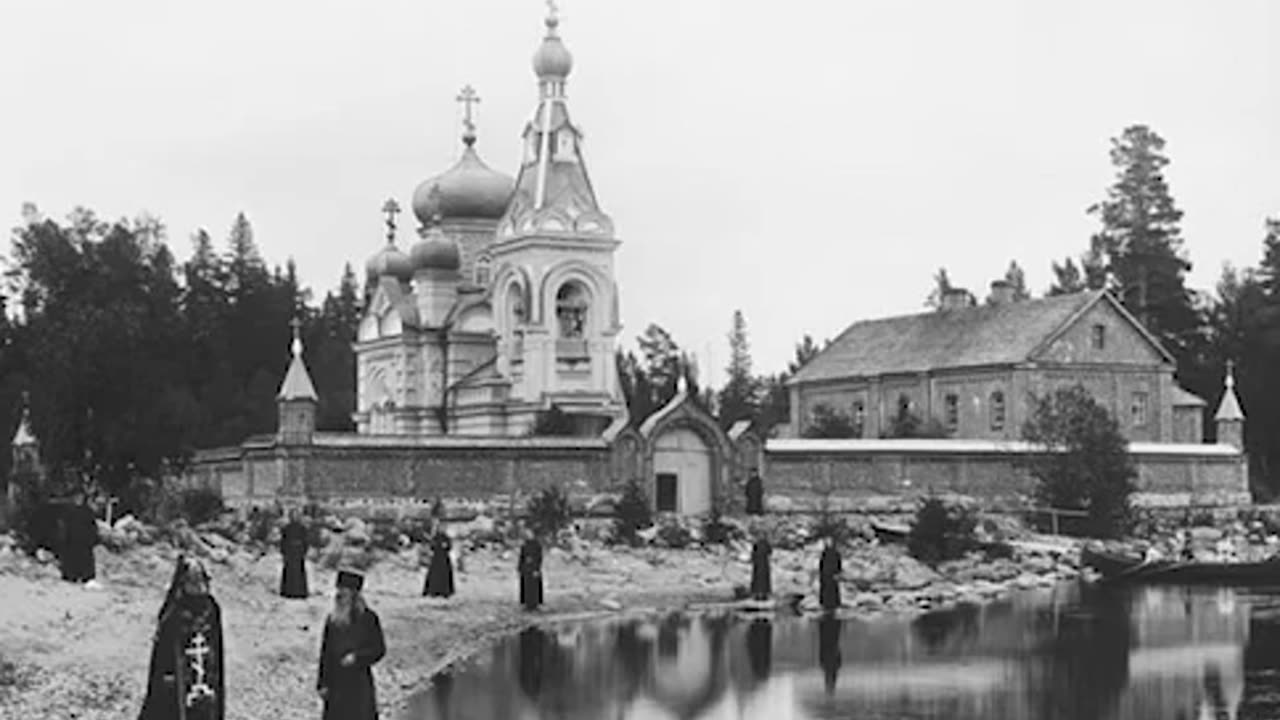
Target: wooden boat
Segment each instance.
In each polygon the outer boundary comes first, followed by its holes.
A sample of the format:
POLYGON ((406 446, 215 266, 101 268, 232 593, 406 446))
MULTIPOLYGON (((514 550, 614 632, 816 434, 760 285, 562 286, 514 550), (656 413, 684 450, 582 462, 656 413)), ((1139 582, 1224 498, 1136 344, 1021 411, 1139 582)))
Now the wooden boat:
POLYGON ((1223 563, 1168 560, 1159 560, 1148 562, 1142 558, 1085 547, 1082 551, 1082 563, 1098 571, 1106 581, 1157 584, 1200 584, 1234 586, 1280 586, 1280 557, 1258 562, 1223 563))

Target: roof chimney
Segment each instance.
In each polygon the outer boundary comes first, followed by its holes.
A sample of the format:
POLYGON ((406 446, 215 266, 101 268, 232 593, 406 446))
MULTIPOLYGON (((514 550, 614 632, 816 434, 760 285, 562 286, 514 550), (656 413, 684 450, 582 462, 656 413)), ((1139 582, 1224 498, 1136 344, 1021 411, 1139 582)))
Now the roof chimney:
POLYGON ((971 307, 971 295, 968 290, 961 288, 951 288, 943 293, 940 306, 940 310, 950 310, 961 309, 971 307))
POLYGON ((996 305, 1014 302, 1014 289, 1011 283, 1003 279, 995 279, 990 284, 990 295, 988 301, 991 304, 996 305))

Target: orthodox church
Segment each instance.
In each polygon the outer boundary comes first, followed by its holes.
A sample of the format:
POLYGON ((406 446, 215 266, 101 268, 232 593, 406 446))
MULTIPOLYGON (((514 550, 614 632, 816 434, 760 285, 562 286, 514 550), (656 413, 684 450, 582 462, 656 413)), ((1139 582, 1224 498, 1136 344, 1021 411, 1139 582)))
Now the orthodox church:
POLYGON ((565 90, 573 59, 558 33, 555 13, 546 19, 546 33, 532 60, 538 86, 538 103, 523 132, 523 155, 515 178, 489 167, 479 156, 470 105, 478 98, 468 85, 458 98, 466 107, 461 155, 455 166, 418 184, 411 200, 419 238, 405 253, 395 243, 395 200, 384 206, 388 227, 387 244, 367 261, 368 301, 354 346, 357 370, 356 426, 359 434, 427 436, 515 436, 527 434, 540 414, 554 407, 571 418, 580 435, 597 435, 626 413, 614 362, 615 340, 621 329, 613 256, 619 244, 611 221, 601 208, 586 168, 582 132, 570 118, 565 90))

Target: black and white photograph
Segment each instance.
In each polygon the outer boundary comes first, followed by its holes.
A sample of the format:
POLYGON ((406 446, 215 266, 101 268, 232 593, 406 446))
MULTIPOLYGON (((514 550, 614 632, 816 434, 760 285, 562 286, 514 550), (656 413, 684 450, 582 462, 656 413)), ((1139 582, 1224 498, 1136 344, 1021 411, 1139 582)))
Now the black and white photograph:
POLYGON ((0 1, 0 403, 0 718, 48 720, 1280 720, 1280 3, 1275 0, 464 0, 0 1))

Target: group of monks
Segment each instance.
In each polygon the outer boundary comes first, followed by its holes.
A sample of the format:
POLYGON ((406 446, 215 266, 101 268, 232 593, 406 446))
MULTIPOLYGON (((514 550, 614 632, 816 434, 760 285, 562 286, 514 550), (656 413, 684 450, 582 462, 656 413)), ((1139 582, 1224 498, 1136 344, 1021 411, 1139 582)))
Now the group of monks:
MULTIPOLYGON (((225 683, 222 622, 219 606, 211 593, 209 572, 199 560, 182 554, 179 558, 157 619, 144 702, 138 720, 222 720, 225 713, 225 683)), ((316 689, 324 705, 323 720, 375 720, 378 716, 372 669, 387 651, 378 616, 363 598, 364 575, 347 568, 337 573, 333 605, 323 629, 316 689)), ((94 577, 93 547, 96 543, 96 524, 89 533, 92 511, 79 501, 65 513, 65 529, 59 555, 65 580, 82 583, 94 577)), ((295 508, 282 530, 279 545, 283 561, 278 592, 285 598, 306 598, 310 595, 306 568, 307 530, 295 508)), ((525 530, 517 564, 519 601, 526 610, 536 610, 543 603, 543 546, 535 533, 525 530)), ((421 595, 450 598, 456 590, 450 538, 438 523, 430 539, 431 556, 421 595)), ((840 607, 841 558, 835 542, 827 537, 818 565, 820 606, 830 613, 840 607)), ((752 546, 750 596, 763 602, 772 596, 770 564, 771 544, 761 535, 752 546)))
MULTIPOLYGON (((842 561, 835 538, 828 535, 824 539, 818 567, 819 589, 819 603, 823 610, 833 612, 841 607, 841 595, 839 580, 842 570, 842 561)), ((771 558, 772 548, 767 538, 761 536, 754 541, 751 553, 752 574, 749 593, 753 599, 761 601, 768 600, 772 595, 771 572, 771 558)))

